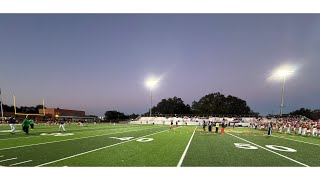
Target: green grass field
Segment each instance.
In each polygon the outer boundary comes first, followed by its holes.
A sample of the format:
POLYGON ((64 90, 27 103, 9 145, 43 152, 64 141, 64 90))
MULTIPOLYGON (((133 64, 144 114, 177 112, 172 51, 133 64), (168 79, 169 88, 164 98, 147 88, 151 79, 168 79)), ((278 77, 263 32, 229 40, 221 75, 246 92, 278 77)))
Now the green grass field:
POLYGON ((170 130, 168 126, 149 125, 105 124, 100 124, 81 127, 77 125, 65 125, 67 133, 59 133, 58 129, 58 125, 46 126, 43 124, 36 124, 35 129, 31 130, 29 135, 25 135, 21 130, 21 126, 17 125, 18 132, 11 134, 5 131, 10 129, 8 125, 0 125, 0 166, 25 167, 27 166, 74 167, 175 167, 179 166, 186 167, 293 167, 320 166, 320 138, 298 136, 275 133, 270 137, 265 135, 265 131, 256 130, 245 128, 227 128, 225 134, 219 134, 203 132, 201 127, 191 126, 183 126, 176 128, 170 130))

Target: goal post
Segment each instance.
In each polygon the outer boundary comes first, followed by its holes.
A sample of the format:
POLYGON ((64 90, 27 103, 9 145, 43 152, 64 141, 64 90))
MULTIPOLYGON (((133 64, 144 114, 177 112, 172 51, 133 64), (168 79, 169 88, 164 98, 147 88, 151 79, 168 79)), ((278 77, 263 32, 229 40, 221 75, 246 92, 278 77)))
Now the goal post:
POLYGON ((41 113, 35 114, 37 113, 21 113, 17 112, 16 99, 15 95, 13 95, 14 105, 14 111, 15 115, 25 115, 27 119, 28 116, 45 116, 45 108, 44 97, 42 100, 42 106, 43 110, 42 112, 44 113, 39 114, 41 113))

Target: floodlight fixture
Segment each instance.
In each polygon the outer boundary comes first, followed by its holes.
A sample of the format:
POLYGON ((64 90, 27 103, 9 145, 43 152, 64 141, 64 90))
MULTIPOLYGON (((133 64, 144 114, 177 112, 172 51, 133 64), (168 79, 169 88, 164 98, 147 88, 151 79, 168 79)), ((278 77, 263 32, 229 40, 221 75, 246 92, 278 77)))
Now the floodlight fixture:
POLYGON ((157 78, 152 77, 148 78, 145 82, 145 85, 151 90, 153 90, 157 85, 159 81, 159 79, 157 78))
POLYGON ((150 113, 150 118, 152 115, 152 90, 155 89, 158 84, 160 80, 160 78, 150 77, 146 79, 145 84, 150 90, 150 111, 149 109, 150 113))

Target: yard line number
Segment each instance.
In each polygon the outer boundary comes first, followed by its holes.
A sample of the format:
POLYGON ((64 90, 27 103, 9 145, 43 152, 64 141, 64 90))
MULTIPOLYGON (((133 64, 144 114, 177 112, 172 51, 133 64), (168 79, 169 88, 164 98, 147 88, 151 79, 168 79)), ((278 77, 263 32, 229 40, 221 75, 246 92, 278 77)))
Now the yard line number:
MULTIPOLYGON (((265 145, 267 148, 278 151, 289 152, 297 152, 297 150, 287 147, 275 145, 265 145)), ((234 143, 237 148, 248 149, 254 150, 252 149, 257 149, 259 148, 250 144, 240 143, 234 143)))
MULTIPOLYGON (((135 137, 111 137, 110 138, 114 139, 123 140, 121 141, 130 140, 134 138, 135 137)), ((135 141, 139 142, 148 142, 153 141, 153 138, 140 138, 135 141)))

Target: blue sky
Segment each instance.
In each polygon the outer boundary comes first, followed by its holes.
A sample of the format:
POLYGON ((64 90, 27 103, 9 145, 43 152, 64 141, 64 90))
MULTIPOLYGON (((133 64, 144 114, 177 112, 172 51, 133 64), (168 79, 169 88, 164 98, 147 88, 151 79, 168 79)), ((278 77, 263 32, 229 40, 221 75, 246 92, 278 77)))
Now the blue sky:
POLYGON ((117 110, 127 114, 148 112, 150 102, 149 91, 144 85, 145 78, 151 75, 163 77, 158 88, 154 90, 154 102, 158 103, 161 99, 177 96, 189 104, 207 94, 219 91, 226 95, 233 95, 245 100, 252 109, 263 114, 278 113, 281 95, 281 82, 267 80, 272 70, 283 64, 294 64, 299 68, 293 77, 287 78, 284 113, 303 107, 314 109, 319 108, 320 96, 319 72, 320 62, 320 15, 316 14, 0 14, 0 85, 5 104, 12 104, 12 94, 16 94, 18 105, 35 105, 41 103, 41 97, 45 98, 47 107, 55 107, 86 110, 86 114, 103 115, 106 110, 117 110))

